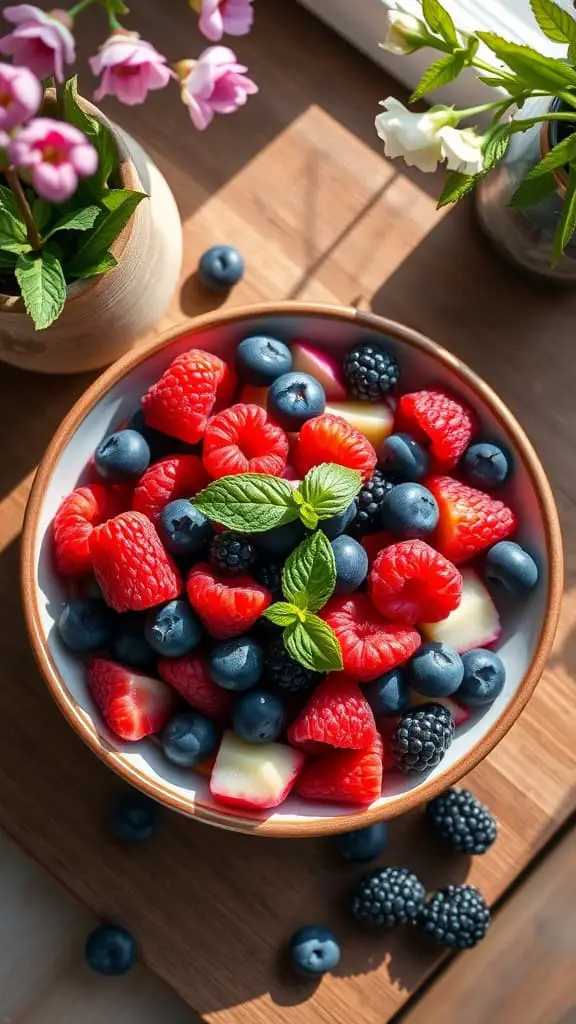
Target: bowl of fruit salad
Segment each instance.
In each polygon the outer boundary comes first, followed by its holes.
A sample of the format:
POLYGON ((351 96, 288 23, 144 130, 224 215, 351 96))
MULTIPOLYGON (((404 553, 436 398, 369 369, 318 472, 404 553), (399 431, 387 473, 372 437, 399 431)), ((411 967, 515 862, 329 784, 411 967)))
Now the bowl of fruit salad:
POLYGON ((400 814, 434 796, 474 767, 505 734, 530 697, 545 665, 556 627, 562 588, 562 550, 556 508, 544 471, 519 424, 494 392, 454 356, 408 327, 350 309, 285 303, 230 310, 198 318, 190 328, 124 357, 92 385, 63 421, 39 467, 27 509, 22 552, 22 583, 28 633, 43 676, 66 718, 93 751, 129 782, 171 808, 228 829, 294 837, 347 830, 400 814))

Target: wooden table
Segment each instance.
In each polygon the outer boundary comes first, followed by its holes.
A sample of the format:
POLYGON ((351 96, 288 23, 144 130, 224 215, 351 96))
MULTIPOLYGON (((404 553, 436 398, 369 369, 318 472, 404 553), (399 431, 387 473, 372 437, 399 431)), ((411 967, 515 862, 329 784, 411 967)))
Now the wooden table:
MULTIPOLYGON (((118 781, 83 747, 54 707, 32 662, 17 595, 18 535, 33 471, 60 418, 88 383, 87 378, 42 378, 4 367, 0 370, 0 583, 2 595, 0 689, 0 824, 99 915, 126 923, 138 938, 144 960, 210 1024, 383 1024, 404 1008, 410 1022, 473 1019, 463 1007, 474 1001, 474 1021, 575 1022, 576 1016, 572 966, 576 952, 573 818, 576 801, 576 601, 576 475, 573 471, 576 295, 528 284, 498 261, 472 223, 470 205, 437 213, 434 201, 442 182, 385 161, 372 127, 378 100, 401 88, 289 0, 257 4, 256 30, 236 46, 262 90, 237 117, 220 119, 204 137, 193 133, 174 93, 157 93, 144 108, 108 108, 156 157, 177 195, 184 224, 186 260, 180 291, 159 329, 185 322, 213 302, 199 291, 193 272, 201 251, 219 241, 235 243, 247 257, 247 277, 225 302, 288 298, 352 303, 409 323, 454 350, 494 385, 525 425, 544 461, 557 496, 565 534, 567 564, 566 597, 554 655, 530 705, 506 739, 469 780, 476 793, 490 804, 500 820, 500 837, 492 851, 478 859, 440 857, 425 841, 419 813, 393 823, 389 861, 413 864, 430 888, 446 882, 474 881, 499 909, 492 935, 469 957, 472 970, 450 967, 403 935, 362 938, 346 923, 341 897, 356 871, 339 863, 323 841, 288 842, 235 836, 168 814, 159 840, 140 849, 121 849, 111 841, 102 822, 118 781), (345 950, 340 967, 315 989, 294 982, 283 969, 278 951, 296 925, 324 921, 340 932, 345 950)), ((172 0, 139 11, 139 31, 172 57, 181 57, 191 18, 186 4, 172 0)))

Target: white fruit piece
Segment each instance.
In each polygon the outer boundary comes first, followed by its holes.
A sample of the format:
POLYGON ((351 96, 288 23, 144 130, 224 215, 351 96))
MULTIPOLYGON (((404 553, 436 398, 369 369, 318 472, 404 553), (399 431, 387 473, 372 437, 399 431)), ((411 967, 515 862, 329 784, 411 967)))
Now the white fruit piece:
POLYGON ((301 342, 296 342, 291 345, 292 361, 292 367, 293 371, 309 374, 317 380, 323 387, 327 401, 344 401, 347 396, 347 392, 341 368, 339 362, 330 355, 301 342))
POLYGON ((393 412, 386 403, 370 403, 360 401, 341 403, 331 402, 326 408, 326 412, 342 417, 353 427, 361 432, 377 451, 385 438, 392 433, 394 420, 393 412))
POLYGON ((229 805, 248 808, 264 809, 278 806, 290 792, 305 760, 303 753, 286 745, 274 742, 259 744, 249 744, 229 731, 224 734, 212 772, 210 782, 210 792, 218 800, 229 805))
POLYGON ((411 705, 423 704, 432 702, 443 704, 451 713, 456 726, 459 726, 470 718, 470 709, 466 707, 453 697, 427 697, 416 693, 412 690, 411 699, 411 705))
POLYGON ((462 570, 462 595, 460 605, 444 619, 438 622, 422 625, 420 629, 426 640, 445 643, 460 653, 479 647, 486 647, 494 643, 501 635, 501 625, 499 615, 489 592, 483 582, 475 571, 469 568, 462 570))

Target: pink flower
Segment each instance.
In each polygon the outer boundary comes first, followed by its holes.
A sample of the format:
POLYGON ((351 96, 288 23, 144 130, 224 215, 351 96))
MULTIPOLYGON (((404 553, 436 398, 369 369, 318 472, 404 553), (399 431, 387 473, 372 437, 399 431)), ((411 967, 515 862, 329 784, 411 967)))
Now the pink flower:
POLYGON ((187 60, 180 62, 176 67, 181 83, 181 94, 183 102, 187 105, 191 119, 197 129, 204 130, 211 122, 215 114, 227 114, 232 113, 245 104, 248 96, 258 92, 258 86, 244 74, 248 68, 239 64, 233 51, 225 47, 215 46, 207 49, 202 53, 197 61, 187 60))
POLYGON ((0 63, 0 130, 9 130, 29 119, 38 111, 42 97, 42 88, 39 81, 28 68, 0 63))
MULTIPOLYGON (((241 36, 246 34, 250 31, 254 19, 253 0, 200 0, 199 20, 198 25, 201 32, 210 40, 214 42, 220 41, 225 33, 234 36, 241 36)), ((198 0, 194 0, 192 6, 196 7, 198 0)))
POLYGON ((7 7, 3 13, 5 18, 16 26, 13 32, 0 39, 0 52, 12 56, 17 64, 26 65, 39 79, 54 75, 59 82, 64 80, 64 64, 71 64, 75 59, 75 46, 74 39, 70 31, 72 25, 66 11, 54 10, 48 13, 30 4, 7 7))
POLYGON ((65 122, 41 117, 33 120, 18 132, 9 144, 9 157, 17 169, 28 171, 34 188, 39 195, 51 202, 58 203, 70 197, 76 190, 79 178, 91 176, 97 170, 98 158, 96 150, 79 129, 65 122))
POLYGON ((141 39, 137 33, 117 31, 110 36, 99 49, 98 54, 90 59, 90 66, 95 75, 103 74, 101 82, 94 94, 94 100, 98 102, 106 95, 114 95, 122 102, 128 105, 143 104, 149 90, 156 90, 166 86, 173 74, 167 66, 165 57, 159 54, 151 44, 141 39))

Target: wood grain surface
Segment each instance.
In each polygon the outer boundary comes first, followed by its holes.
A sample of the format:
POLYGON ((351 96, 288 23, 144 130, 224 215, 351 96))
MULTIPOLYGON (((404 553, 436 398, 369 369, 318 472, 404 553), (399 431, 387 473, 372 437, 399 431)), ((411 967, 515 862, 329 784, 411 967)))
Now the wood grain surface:
MULTIPOLYGON (((262 91, 235 119, 222 118, 203 138, 191 132, 175 95, 156 93, 144 108, 107 108, 151 150, 174 188, 185 223, 185 270, 181 289, 162 328, 179 323, 215 303, 201 292, 193 274, 199 253, 219 241, 236 243, 247 257, 247 277, 225 302, 237 304, 259 298, 304 298, 357 304, 414 325, 463 357, 496 388, 529 432, 551 476, 564 526, 567 559, 566 596, 555 653, 529 707, 503 743, 472 775, 470 783, 500 818, 500 838, 491 853, 475 860, 446 858, 425 841, 420 814, 394 822, 388 861, 413 864, 429 887, 450 881, 474 880, 491 901, 500 896, 576 805, 576 712, 573 683, 576 667, 576 475, 571 471, 576 423, 574 400, 574 333, 576 294, 530 285, 504 266, 487 247, 472 222, 470 204, 437 214, 434 202, 441 178, 411 174, 402 164, 385 162, 372 128, 378 100, 401 89, 289 0, 258 5, 256 32, 235 44, 262 91), (305 37, 310 56, 304 59, 301 43, 305 37)), ((17 593, 18 532, 34 467, 60 418, 86 385, 87 379, 44 379, 4 368, 0 372, 0 596, 0 719, 0 823, 100 916, 118 920, 134 930, 146 962, 211 1024, 385 1024, 416 990, 439 959, 402 935, 364 937, 347 924, 343 895, 356 871, 333 858, 329 843, 279 841, 233 836, 167 814, 163 836, 146 848, 127 850, 111 842, 102 823, 117 782, 68 729, 43 688, 27 645, 17 593), (289 978, 279 954, 294 927, 313 922, 332 923, 343 937, 342 965, 314 990, 289 978)), ((190 17, 187 5, 173 0, 139 10, 139 30, 166 54, 180 56, 190 17)))

